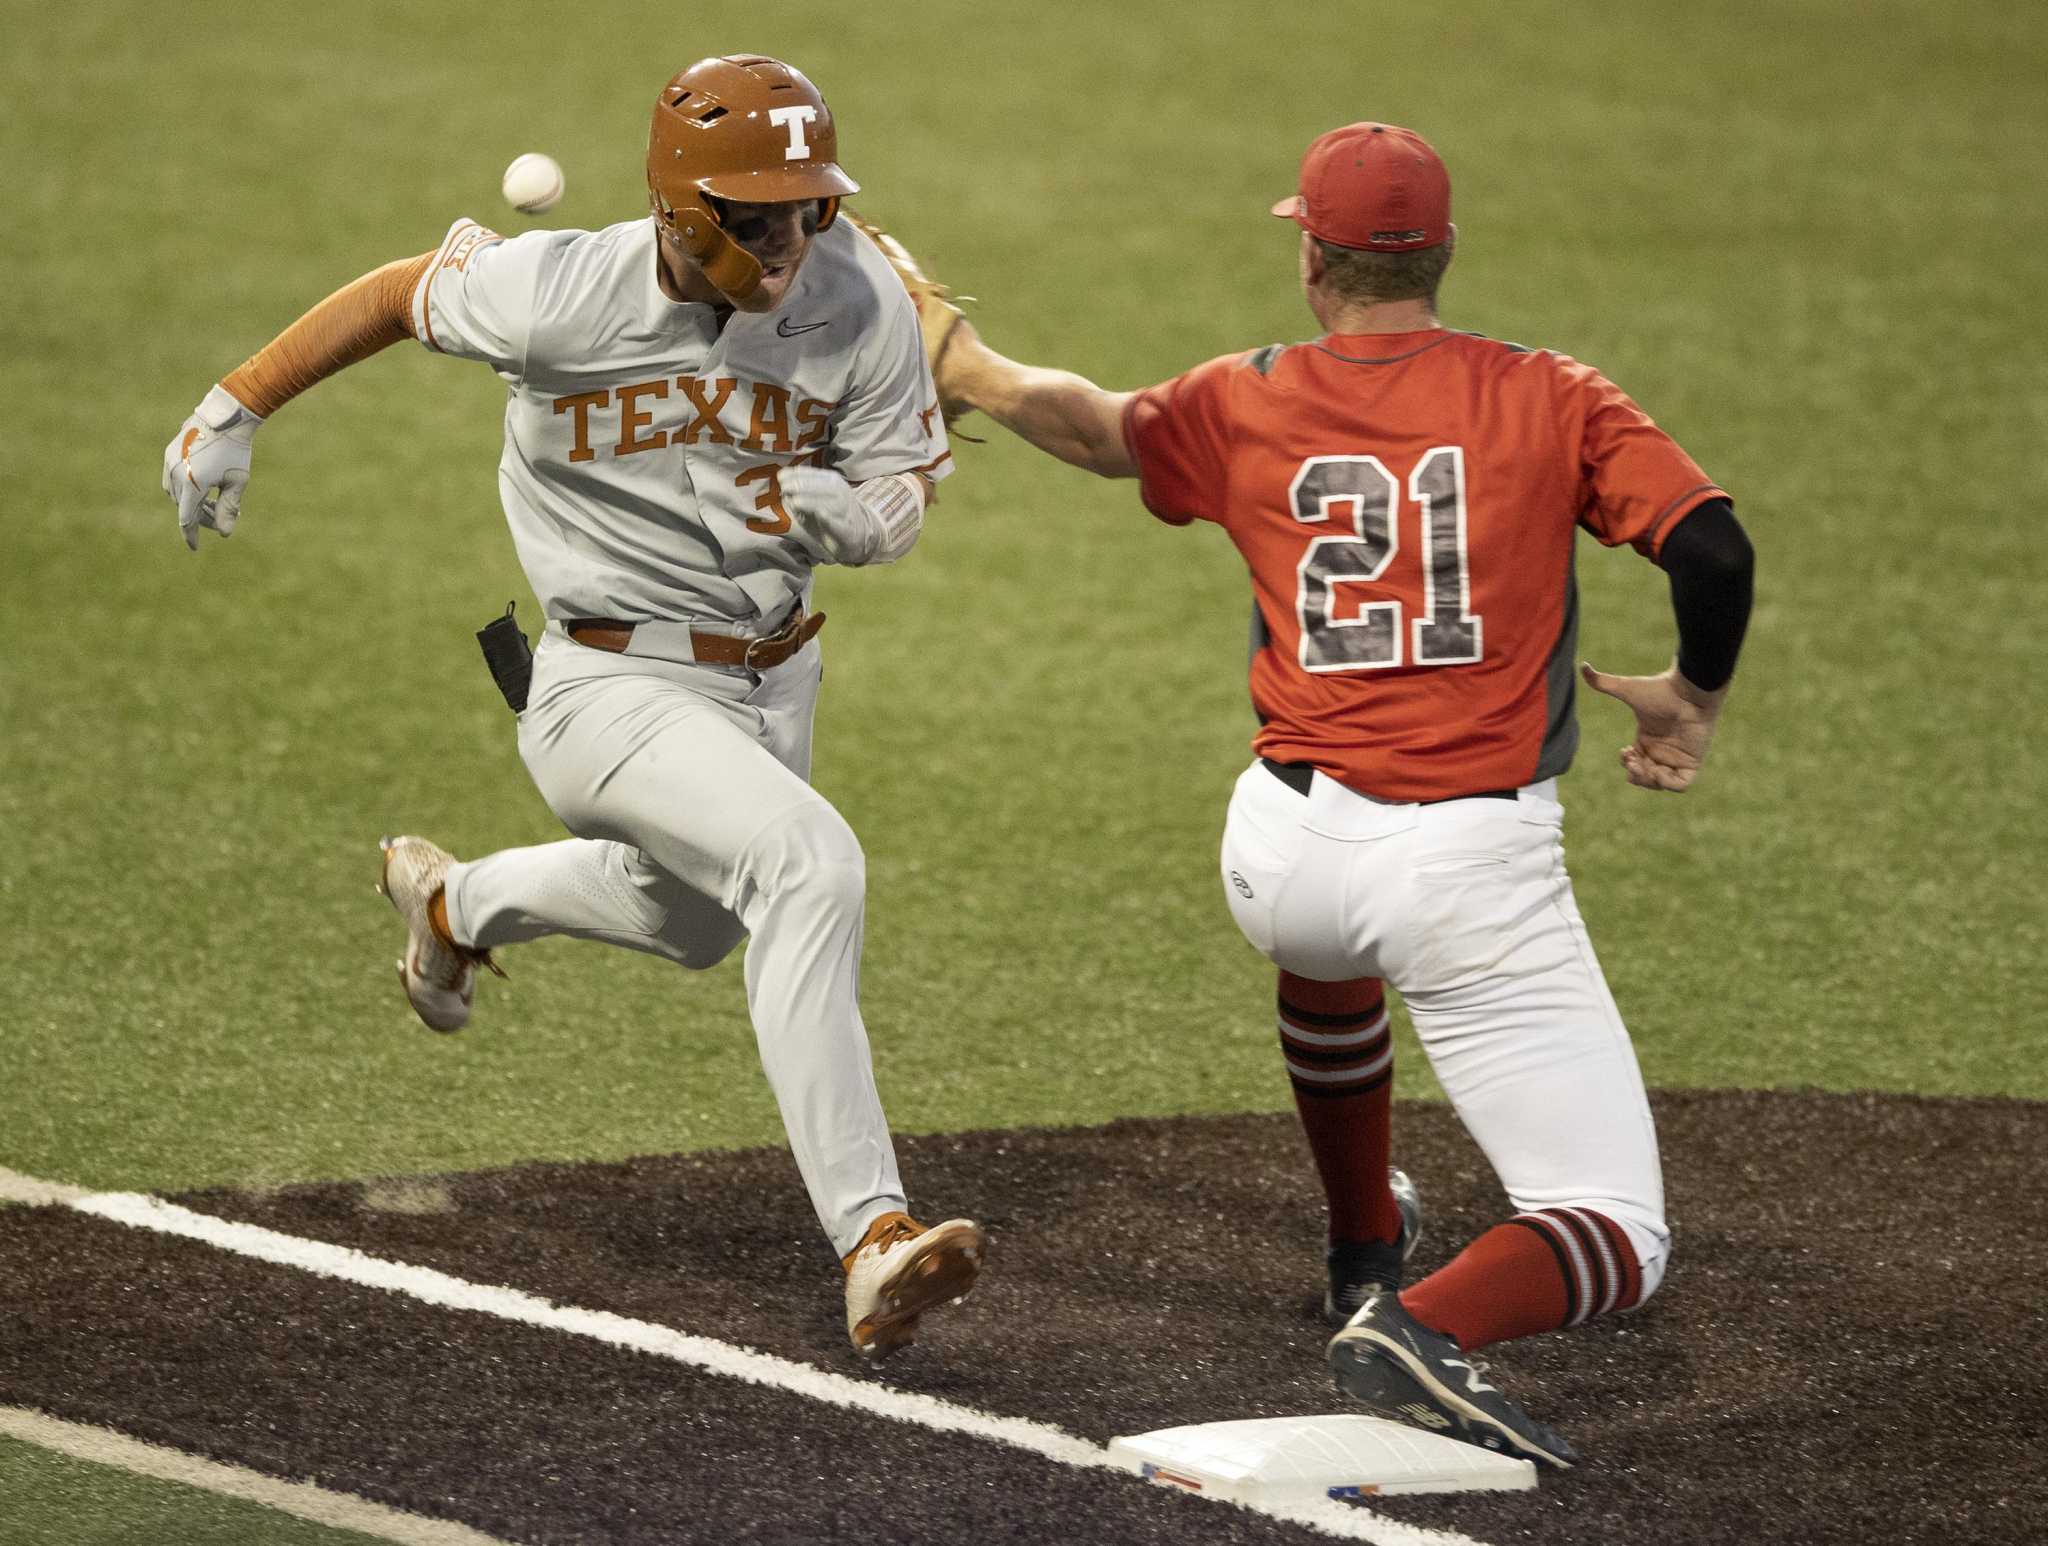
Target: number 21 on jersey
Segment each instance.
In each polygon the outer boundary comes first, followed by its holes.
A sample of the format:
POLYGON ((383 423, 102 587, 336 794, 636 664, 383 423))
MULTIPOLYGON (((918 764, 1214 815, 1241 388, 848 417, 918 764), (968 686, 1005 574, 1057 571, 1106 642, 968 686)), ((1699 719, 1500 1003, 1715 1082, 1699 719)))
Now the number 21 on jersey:
POLYGON ((1345 584, 1381 581, 1398 558, 1401 484, 1376 455, 1312 456, 1303 461, 1289 485, 1289 505, 1295 521, 1308 525, 1328 524, 1348 510, 1351 531, 1315 536, 1299 562, 1296 607, 1300 629, 1299 660, 1304 671, 1321 673, 1477 663, 1483 654, 1483 620, 1467 610, 1470 589, 1463 448, 1441 445, 1424 453, 1407 480, 1407 493, 1420 509, 1423 612, 1405 627, 1400 600, 1367 601, 1350 616, 1337 616, 1345 584))

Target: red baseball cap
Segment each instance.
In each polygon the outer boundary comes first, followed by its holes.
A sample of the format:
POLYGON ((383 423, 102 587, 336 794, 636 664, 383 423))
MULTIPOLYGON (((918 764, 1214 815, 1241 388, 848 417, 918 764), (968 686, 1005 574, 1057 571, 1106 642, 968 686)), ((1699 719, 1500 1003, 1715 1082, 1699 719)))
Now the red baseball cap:
POLYGON ((1317 238, 1341 247, 1386 251, 1408 251, 1437 245, 1449 238, 1451 190, 1447 171, 1433 148, 1413 130, 1376 122, 1359 122, 1324 133, 1310 145, 1301 164, 1299 192, 1274 204, 1272 214, 1292 219, 1317 238))

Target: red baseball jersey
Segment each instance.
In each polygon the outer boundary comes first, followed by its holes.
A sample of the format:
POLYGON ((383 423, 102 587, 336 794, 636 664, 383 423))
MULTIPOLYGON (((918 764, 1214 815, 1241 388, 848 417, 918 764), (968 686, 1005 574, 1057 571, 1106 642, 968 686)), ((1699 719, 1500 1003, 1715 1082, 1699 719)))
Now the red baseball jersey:
POLYGON ((1123 423, 1146 507, 1168 524, 1212 520, 1227 531, 1250 569, 1262 634, 1251 663, 1251 693, 1262 722, 1254 749, 1276 761, 1309 763, 1350 787, 1385 800, 1433 800, 1522 785, 1564 771, 1576 749, 1574 532, 1582 526, 1607 545, 1629 543, 1653 559, 1672 525, 1706 499, 1726 496, 1636 404, 1594 370, 1565 356, 1436 328, 1406 334, 1342 335, 1217 359, 1134 396, 1123 423))

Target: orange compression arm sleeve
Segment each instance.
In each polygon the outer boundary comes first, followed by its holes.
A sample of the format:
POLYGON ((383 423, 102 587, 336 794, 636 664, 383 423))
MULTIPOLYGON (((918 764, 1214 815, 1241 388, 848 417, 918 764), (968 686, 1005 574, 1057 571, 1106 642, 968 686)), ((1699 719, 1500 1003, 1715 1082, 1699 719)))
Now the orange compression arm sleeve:
POLYGON ((387 264, 355 280, 325 298, 227 376, 221 385, 253 413, 265 418, 294 397, 329 376, 411 335, 411 296, 437 254, 431 252, 387 264))

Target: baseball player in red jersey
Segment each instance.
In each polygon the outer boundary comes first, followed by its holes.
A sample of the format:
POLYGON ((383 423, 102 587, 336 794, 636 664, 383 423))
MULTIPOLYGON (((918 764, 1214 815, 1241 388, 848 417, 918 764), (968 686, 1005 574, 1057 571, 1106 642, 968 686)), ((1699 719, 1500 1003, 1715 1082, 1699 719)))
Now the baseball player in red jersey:
POLYGON ((651 213, 596 231, 530 231, 510 239, 458 219, 435 251, 388 264, 324 300, 211 390, 166 449, 162 477, 192 548, 203 526, 228 535, 240 509, 255 431, 288 400, 335 372, 401 339, 491 366, 508 388, 499 493, 525 572, 548 618, 529 678, 511 691, 523 761, 573 838, 461 861, 423 837, 386 839, 381 883, 408 929, 399 975, 411 1008, 436 1031, 468 1022, 477 972, 497 948, 553 934, 605 941, 703 970, 749 939, 745 985, 762 1061, 819 1222, 843 1261, 847 1334, 863 1355, 881 1356, 912 1341, 922 1313, 968 1292, 982 1264, 984 1232, 967 1218, 925 1228, 910 1217, 874 1078, 857 989, 864 924, 864 855, 848 824, 808 782, 823 614, 809 610, 815 566, 896 561, 910 551, 949 458, 912 305, 878 249, 838 208, 858 187, 839 165, 832 112, 804 74, 765 55, 699 60, 658 93, 646 152, 651 213))
POLYGON ((1223 892, 1245 936, 1280 968, 1278 1029, 1298 1108, 1329 1200, 1329 1361, 1338 1384, 1377 1411, 1553 1466, 1573 1461, 1566 1441, 1513 1404, 1469 1356, 1480 1347, 1639 1305, 1661 1282, 1670 1246, 1653 1121, 1628 1037, 1595 958, 1564 868, 1556 782, 1574 756, 1575 533, 1633 547, 1668 571, 1680 644, 1673 667, 1654 677, 1584 676, 1635 711, 1637 735, 1620 760, 1632 784, 1681 791, 1699 770, 1731 677, 1750 607, 1752 555, 1725 493, 1616 386, 1572 359, 1443 328, 1434 299, 1455 242, 1446 169, 1417 134, 1366 122, 1323 135, 1304 157, 1299 190, 1273 209, 1300 225, 1300 278, 1324 336, 1215 360, 1140 393, 1106 393, 1075 375, 1020 365, 990 351, 941 296, 922 295, 919 310, 948 412, 979 409, 1052 454, 1105 476, 1138 478, 1145 507, 1170 525, 1206 520, 1224 527, 1248 567, 1258 609, 1250 688, 1262 725, 1230 806, 1222 853, 1223 892), (1514 1211, 1433 1275, 1400 1289, 1422 1218, 1413 1187, 1387 1164, 1391 1057, 1382 981, 1401 992, 1442 1086, 1498 1174, 1514 1211))

